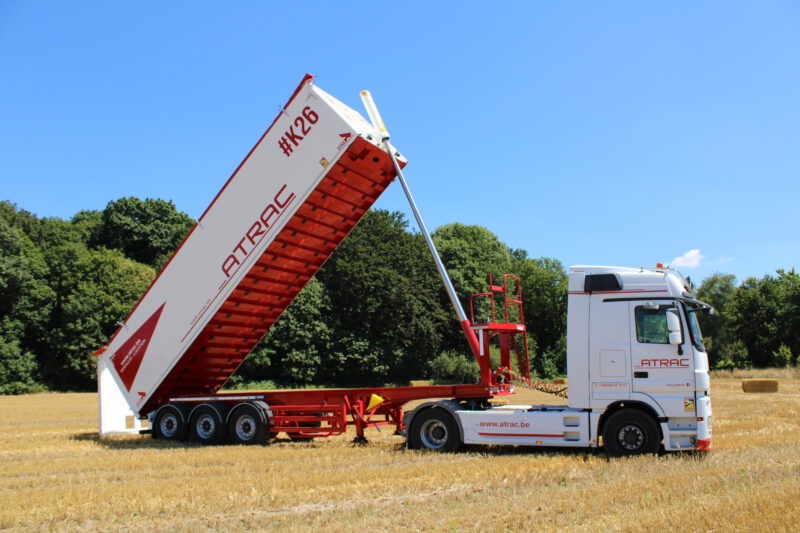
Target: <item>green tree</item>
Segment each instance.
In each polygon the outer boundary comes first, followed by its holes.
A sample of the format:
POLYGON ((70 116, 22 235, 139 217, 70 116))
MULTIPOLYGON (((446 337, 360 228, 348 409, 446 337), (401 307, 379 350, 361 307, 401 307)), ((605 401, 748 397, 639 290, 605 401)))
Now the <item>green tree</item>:
POLYGON ((432 235, 440 256, 447 269, 457 293, 468 310, 469 298, 473 293, 486 292, 489 273, 493 274, 495 281, 500 282, 504 274, 512 273, 513 267, 511 252, 492 232, 481 226, 453 223, 438 227, 432 235))
POLYGON ((712 368, 723 369, 748 368, 752 366, 747 348, 743 342, 738 339, 724 346, 719 350, 719 354, 712 368))
MULTIPOLYGON (((102 213, 101 222, 92 232, 90 243, 92 247, 103 247, 120 250, 129 258, 159 269, 174 251, 195 223, 188 215, 177 210, 173 202, 159 199, 149 199, 143 200, 133 197, 129 197, 110 202, 102 213)), ((93 222, 88 216, 79 214, 78 222, 93 222)))
POLYGON ((792 364, 794 359, 793 355, 790 349, 783 343, 772 355, 775 366, 779 368, 783 368, 792 364))
POLYGON ((566 313, 568 289, 568 275, 561 262, 551 258, 527 258, 518 262, 517 270, 522 282, 522 293, 524 305, 524 315, 530 336, 534 337, 539 348, 543 351, 548 351, 556 349, 566 333, 566 313))
POLYGON ((430 361, 427 366, 428 376, 435 380, 439 384, 448 384, 477 383, 480 379, 479 367, 472 355, 466 355, 462 353, 447 350, 430 361))
POLYGON ((38 368, 31 348, 39 338, 46 333, 45 323, 50 310, 53 294, 47 283, 48 268, 43 256, 31 239, 21 230, 19 225, 11 226, 5 218, 0 218, 0 385, 6 393, 23 391, 38 379, 38 368))
MULTIPOLYGON (((9 336, 0 333, 0 394, 19 394, 26 393, 37 384, 34 377, 37 369, 35 356, 21 347, 18 339, 14 338, 13 334, 9 336)), ((5 330, 10 329, 5 325, 0 325, 0 329, 5 330)))
POLYGON ((325 288, 317 279, 312 278, 267 334, 259 343, 237 372, 237 376, 246 381, 262 381, 271 380, 284 385, 307 385, 326 378, 321 366, 322 356, 331 350, 334 333, 327 321, 331 320, 331 304, 325 288))
POLYGON ((402 214, 378 210, 368 212, 318 273, 318 277, 327 289, 332 307, 331 328, 337 333, 332 351, 323 357, 322 365, 327 379, 339 384, 380 384, 386 382, 401 382, 417 377, 425 362, 440 350, 443 326, 452 316, 438 304, 442 286, 421 235, 409 233, 407 223, 402 214))
POLYGON ((17 205, 6 200, 7 201, 0 201, 0 220, 4 221, 7 227, 15 228, 35 241, 39 231, 39 219, 33 214, 25 210, 17 208, 17 205))
POLYGON ((800 353, 800 276, 794 269, 788 270, 779 269, 777 272, 778 276, 777 280, 780 287, 780 292, 783 298, 778 317, 781 344, 785 345, 792 353, 800 353))
POLYGON ((51 265, 59 264, 60 268, 52 271, 52 285, 56 292, 49 323, 50 333, 41 345, 41 367, 47 381, 52 387, 62 390, 91 390, 94 386, 96 363, 92 353, 106 342, 149 285, 155 275, 152 268, 128 259, 119 251, 101 248, 97 250, 87 250, 76 244, 70 244, 52 250, 49 255, 51 265))
POLYGON ((781 345, 786 345, 792 353, 800 350, 800 341, 797 334, 799 323, 797 302, 800 301, 800 278, 794 270, 789 271, 777 270, 778 277, 767 275, 760 279, 749 278, 738 288, 730 305, 731 332, 736 339, 741 341, 747 349, 751 363, 757 367, 775 366, 779 362, 774 359, 773 354, 778 353, 781 345))
POLYGON ((697 317, 700 324, 703 335, 706 339, 706 345, 709 355, 710 366, 715 367, 722 354, 730 344, 736 340, 733 333, 731 319, 732 305, 737 289, 735 276, 729 274, 715 273, 705 279, 697 290, 697 298, 711 305, 716 312, 712 315, 705 313, 697 313, 697 317))
MULTIPOLYGON (((437 228, 432 235, 438 251, 445 265, 461 304, 468 316, 470 315, 470 298, 473 294, 486 292, 488 288, 488 275, 492 274, 495 284, 502 284, 503 274, 514 273, 511 251, 492 232, 481 226, 452 223, 437 228)), ((441 280, 437 278, 439 286, 439 305, 448 311, 449 319, 444 327, 443 351, 450 351, 471 353, 461 328, 452 310, 452 305, 442 286, 441 280)), ((483 322, 489 314, 489 300, 485 298, 476 299, 475 322, 483 322)), ((502 303, 496 298, 495 305, 497 319, 503 312, 502 303)))

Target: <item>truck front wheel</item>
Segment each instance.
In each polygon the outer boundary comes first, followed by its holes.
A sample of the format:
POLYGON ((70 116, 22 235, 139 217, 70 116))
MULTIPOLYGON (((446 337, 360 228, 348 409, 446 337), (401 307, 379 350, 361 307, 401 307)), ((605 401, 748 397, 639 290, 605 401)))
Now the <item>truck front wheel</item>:
POLYGON ((452 452, 457 451, 461 444, 458 427, 450 414, 442 408, 428 408, 414 418, 408 433, 408 447, 412 449, 425 449, 442 452, 452 452))
POLYGON ((660 446, 660 432, 654 419, 646 413, 636 409, 623 409, 612 414, 604 424, 603 433, 603 442, 607 453, 614 457, 627 456, 650 453, 657 453, 660 446))

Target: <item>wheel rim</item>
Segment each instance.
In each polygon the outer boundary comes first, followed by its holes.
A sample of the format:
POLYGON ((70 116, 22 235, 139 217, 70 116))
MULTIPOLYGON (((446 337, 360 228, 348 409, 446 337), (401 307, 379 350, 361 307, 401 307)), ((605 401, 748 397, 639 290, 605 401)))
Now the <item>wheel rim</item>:
POLYGON ((620 446, 627 451, 635 451, 641 449, 645 442, 645 433, 638 425, 632 424, 626 424, 620 428, 617 434, 617 441, 620 446))
POLYGON ((249 415, 243 415, 237 418, 235 426, 235 431, 238 438, 243 441, 251 440, 255 436, 257 424, 254 418, 249 415))
POLYGON ((216 428, 216 422, 213 416, 209 414, 203 414, 197 419, 196 426, 196 430, 197 434, 201 439, 206 440, 213 438, 216 428))
POLYGON ((162 417, 159 426, 160 433, 166 438, 174 438, 177 433, 179 424, 177 417, 174 413, 168 413, 162 417))
POLYGON ((420 430, 420 437, 424 446, 430 449, 438 449, 442 447, 446 444, 448 437, 448 429, 442 421, 438 420, 427 420, 422 426, 420 430))

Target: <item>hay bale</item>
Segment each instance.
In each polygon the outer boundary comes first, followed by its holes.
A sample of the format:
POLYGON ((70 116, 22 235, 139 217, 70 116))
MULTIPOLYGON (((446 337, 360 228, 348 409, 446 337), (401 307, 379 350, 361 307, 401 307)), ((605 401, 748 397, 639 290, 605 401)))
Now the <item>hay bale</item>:
POLYGON ((429 386, 432 384, 429 380, 413 380, 411 381, 410 382, 410 386, 414 387, 429 386))
POLYGON ((778 380, 774 379, 747 379, 742 381, 742 390, 746 393, 773 393, 778 392, 778 380))
POLYGON ((567 378, 555 378, 553 381, 554 384, 562 385, 566 385, 567 383, 567 378))

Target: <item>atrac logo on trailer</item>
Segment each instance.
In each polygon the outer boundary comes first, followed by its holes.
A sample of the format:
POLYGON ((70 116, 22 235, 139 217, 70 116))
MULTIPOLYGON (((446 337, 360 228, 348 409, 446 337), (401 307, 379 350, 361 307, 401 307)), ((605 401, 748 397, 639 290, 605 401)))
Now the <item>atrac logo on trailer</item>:
POLYGON ((648 369, 671 368, 689 368, 690 366, 688 358, 654 358, 650 359, 642 359, 635 369, 648 369))
POLYGON ((311 132, 313 125, 317 123, 319 119, 318 115, 309 105, 303 108, 301 115, 294 119, 288 130, 285 131, 283 136, 278 141, 278 146, 287 157, 291 157, 294 150, 307 135, 311 132))
POLYGON ((223 260, 221 268, 226 277, 226 283, 242 264, 247 256, 251 253, 267 233, 268 229, 277 222, 291 203, 295 198, 295 194, 286 190, 288 185, 284 184, 276 194, 272 200, 263 210, 259 216, 251 225, 233 249, 230 255, 223 260))

